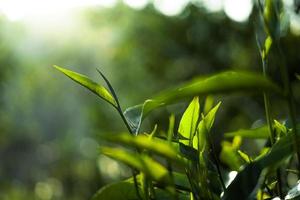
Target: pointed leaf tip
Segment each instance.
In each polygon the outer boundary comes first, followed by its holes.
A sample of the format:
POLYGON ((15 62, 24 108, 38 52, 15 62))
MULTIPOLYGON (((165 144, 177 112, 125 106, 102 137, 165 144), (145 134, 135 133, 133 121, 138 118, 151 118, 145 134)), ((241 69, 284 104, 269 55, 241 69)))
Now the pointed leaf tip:
POLYGON ((115 107, 117 107, 117 103, 115 99, 111 93, 104 87, 103 86, 98 84, 86 76, 70 70, 54 65, 52 66, 67 76, 74 81, 88 89, 95 94, 115 107))

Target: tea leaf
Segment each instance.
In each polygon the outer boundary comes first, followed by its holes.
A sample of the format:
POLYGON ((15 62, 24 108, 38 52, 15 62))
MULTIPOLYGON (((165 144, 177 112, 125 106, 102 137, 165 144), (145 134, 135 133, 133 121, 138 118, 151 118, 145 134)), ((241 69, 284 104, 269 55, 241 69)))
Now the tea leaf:
POLYGON ((112 135, 104 135, 103 138, 108 141, 120 144, 125 145, 143 150, 147 150, 154 153, 162 156, 169 159, 176 161, 180 164, 185 164, 186 162, 183 158, 179 156, 178 151, 166 141, 164 143, 162 140, 158 140, 154 137, 150 139, 150 138, 144 135, 142 135, 134 136, 127 133, 120 133, 122 134, 112 135))
POLYGON ((123 181, 119 182, 110 184, 103 187, 95 193, 91 199, 92 200, 119 199, 129 200, 138 199, 135 188, 134 183, 130 181, 126 180, 127 181, 123 181))
POLYGON ((272 146, 271 150, 267 154, 256 160, 245 166, 245 168, 240 171, 236 177, 228 187, 222 198, 224 200, 247 199, 254 196, 256 192, 259 187, 260 183, 259 179, 262 174, 262 171, 268 167, 272 166, 273 167, 277 165, 293 153, 293 143, 291 134, 283 137, 277 142, 272 146), (239 194, 237 198, 237 194, 239 194))
POLYGON ((278 121, 276 120, 274 120, 274 124, 273 126, 276 132, 277 136, 286 135, 288 131, 286 127, 278 121))
POLYGON ((242 151, 240 150, 237 151, 237 152, 242 159, 247 163, 251 163, 252 161, 251 157, 242 151))
POLYGON ((145 175, 153 180, 166 184, 169 184, 170 180, 169 179, 169 174, 166 168, 159 163, 155 161, 151 158, 147 156, 134 153, 130 152, 117 148, 104 147, 100 147, 100 152, 105 155, 112 158, 120 161, 144 173, 145 175))
POLYGON ((237 131, 232 132, 228 132, 224 134, 225 137, 229 137, 240 136, 244 138, 259 139, 261 138, 264 139, 269 137, 269 129, 267 125, 253 129, 241 129, 237 131))
POLYGON ((225 163, 229 166, 231 170, 237 171, 243 163, 241 158, 239 154, 238 153, 238 149, 240 148, 241 142, 241 137, 239 136, 235 136, 231 144, 229 141, 224 141, 221 143, 222 149, 220 155, 220 160, 224 163, 225 163))
POLYGON ((184 137, 187 138, 189 138, 189 140, 178 140, 182 143, 186 145, 189 145, 190 141, 191 142, 196 130, 197 125, 199 116, 200 108, 199 102, 199 98, 198 97, 194 97, 194 98, 185 111, 181 119, 178 130, 179 134, 184 137))
POLYGON ((65 69, 61 67, 54 65, 53 67, 55 68, 67 76, 71 79, 90 90, 92 92, 109 103, 115 107, 117 107, 117 103, 116 101, 110 92, 104 87, 100 85, 88 78, 88 77, 73 71, 65 69))
POLYGON ((211 109, 207 114, 200 122, 197 128, 197 130, 198 134, 196 134, 193 139, 193 147, 196 149, 198 149, 198 145, 200 150, 203 151, 205 146, 207 135, 206 137, 206 133, 210 132, 212 125, 213 125, 216 113, 218 110, 221 104, 221 102, 219 102, 216 106, 211 109), (198 143, 198 135, 200 139, 199 144, 198 143))
POLYGON ((147 100, 142 104, 126 109, 124 113, 132 128, 137 135, 141 124, 141 122, 145 117, 148 114, 153 110, 157 108, 189 98, 196 96, 203 96, 211 94, 217 94, 237 92, 243 92, 247 94, 252 93, 270 92, 274 92, 278 93, 282 95, 281 89, 273 83, 267 78, 259 74, 248 72, 241 72, 229 71, 206 77, 199 77, 191 81, 176 88, 163 92, 157 96, 151 99, 147 100))

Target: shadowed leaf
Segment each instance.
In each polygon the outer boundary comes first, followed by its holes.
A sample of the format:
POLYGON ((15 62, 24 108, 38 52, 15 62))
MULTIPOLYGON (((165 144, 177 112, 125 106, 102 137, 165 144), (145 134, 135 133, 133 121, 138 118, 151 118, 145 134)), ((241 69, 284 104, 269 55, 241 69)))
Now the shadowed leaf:
POLYGON ((135 188, 134 183, 133 183, 130 181, 123 181, 121 182, 113 183, 105 186, 100 189, 91 199, 92 200, 119 199, 129 200, 138 199, 135 188))

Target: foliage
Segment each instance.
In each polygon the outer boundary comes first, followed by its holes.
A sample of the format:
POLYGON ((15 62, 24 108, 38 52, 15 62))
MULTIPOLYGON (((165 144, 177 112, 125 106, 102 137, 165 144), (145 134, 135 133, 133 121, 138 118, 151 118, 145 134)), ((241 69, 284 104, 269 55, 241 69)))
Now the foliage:
MULTIPOLYGON (((280 42, 280 23, 281 5, 279 1, 266 0, 261 12, 266 33, 263 44, 259 43, 263 69, 263 74, 234 71, 223 72, 203 77, 197 77, 193 80, 173 89, 167 90, 139 105, 122 110, 117 96, 113 88, 105 76, 100 72, 107 85, 108 89, 98 84, 85 76, 60 67, 56 68, 112 105, 118 112, 129 132, 127 133, 105 136, 102 139, 115 145, 120 145, 127 148, 115 148, 104 146, 100 147, 100 153, 122 162, 132 168, 132 177, 126 180, 108 185, 99 190, 92 198, 93 200, 100 199, 214 199, 267 199, 279 196, 280 198, 293 199, 299 198, 299 193, 297 185, 288 192, 288 186, 282 175, 283 169, 293 167, 294 155, 299 156, 299 143, 294 106, 293 93, 285 66, 280 66, 281 72, 282 86, 274 82, 268 77, 266 69, 267 60, 272 50, 281 55, 280 42), (220 160, 227 164, 227 168, 221 166, 212 139, 212 128, 218 111, 222 108, 221 103, 212 104, 210 95, 223 94, 229 95, 235 93, 241 94, 241 90, 243 95, 255 94, 264 96, 267 123, 259 128, 226 133, 225 137, 234 137, 232 144, 226 141, 222 142, 222 150, 220 154, 220 160), (174 117, 170 117, 170 124, 166 134, 158 134, 155 129, 150 133, 142 133, 140 129, 143 120, 152 110, 182 101, 188 99, 192 100, 181 117, 177 131, 174 125, 174 117), (285 101, 289 111, 289 121, 291 125, 283 124, 271 117, 270 108, 270 95, 277 95, 285 101), (252 156, 240 150, 241 138, 261 139, 270 140, 270 146, 266 143, 267 152, 263 149, 258 155, 252 156), (225 181, 225 176, 229 175, 231 170, 238 171, 237 176, 232 180, 225 181), (204 104, 204 110, 200 104, 204 104)), ((299 162, 296 172, 299 173, 299 162)))

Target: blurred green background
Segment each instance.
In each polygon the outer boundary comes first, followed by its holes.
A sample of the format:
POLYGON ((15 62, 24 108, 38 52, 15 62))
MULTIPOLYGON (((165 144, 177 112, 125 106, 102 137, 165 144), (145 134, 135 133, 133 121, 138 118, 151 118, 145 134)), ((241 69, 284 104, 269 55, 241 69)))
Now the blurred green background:
MULTIPOLYGON (((34 1, 0 0, 0 200, 36 199, 46 200, 59 199, 87 199, 104 184, 128 176, 128 169, 122 165, 98 154, 97 147, 102 142, 97 139, 99 134, 112 134, 127 130, 116 112, 97 97, 68 79, 51 67, 53 63, 87 75, 98 81, 102 81, 95 68, 100 69, 108 78, 114 87, 124 108, 140 103, 160 91, 200 75, 208 74, 228 69, 262 71, 255 35, 262 32, 254 3, 250 0, 174 0, 133 0, 115 1, 111 0, 93 1, 34 1)), ((216 145, 220 148, 220 141, 224 132, 256 126, 264 122, 264 111, 262 105, 262 97, 258 96, 247 97, 235 96, 229 97, 217 96, 223 103, 213 131, 216 145)), ((289 19, 285 24, 283 46, 298 105, 300 97, 300 87, 293 74, 299 73, 300 57, 300 18, 292 1, 286 0, 285 4, 289 19)), ((167 116, 175 112, 178 122, 186 102, 155 111, 145 122, 144 131, 150 131, 156 123, 160 131, 167 128, 167 116)), ((286 113, 281 100, 273 97, 273 114, 279 119, 285 119, 286 113)), ((275 81, 280 81, 276 64, 275 55, 269 71, 275 81)), ((246 141, 244 148, 254 148, 261 143, 251 143, 246 141)))

